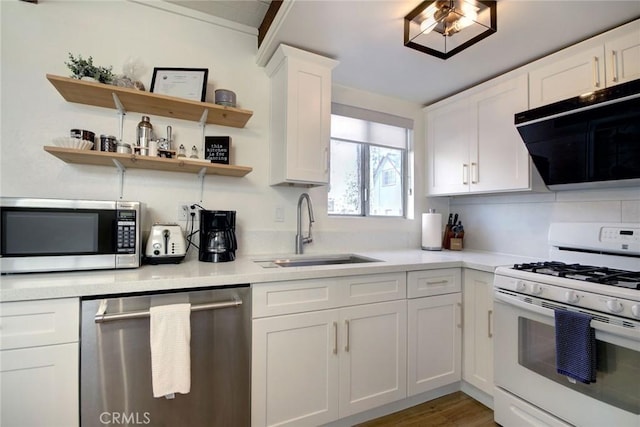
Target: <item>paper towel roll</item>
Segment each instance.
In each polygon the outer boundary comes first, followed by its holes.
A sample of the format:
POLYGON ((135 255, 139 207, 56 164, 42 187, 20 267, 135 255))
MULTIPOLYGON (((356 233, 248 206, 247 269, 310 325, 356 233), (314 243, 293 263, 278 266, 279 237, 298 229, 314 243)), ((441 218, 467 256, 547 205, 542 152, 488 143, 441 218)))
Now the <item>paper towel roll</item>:
POLYGON ((427 250, 442 250, 442 217, 440 213, 430 213, 422 213, 422 249, 427 250))

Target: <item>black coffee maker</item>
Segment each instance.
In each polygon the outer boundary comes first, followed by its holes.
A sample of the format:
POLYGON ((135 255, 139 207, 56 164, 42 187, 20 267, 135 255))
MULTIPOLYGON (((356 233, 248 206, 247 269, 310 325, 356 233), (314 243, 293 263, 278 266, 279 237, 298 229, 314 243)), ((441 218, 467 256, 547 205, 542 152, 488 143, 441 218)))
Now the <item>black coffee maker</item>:
POLYGON ((225 262, 234 260, 237 247, 237 242, 235 232, 236 211, 222 211, 200 210, 200 235, 199 260, 206 262, 225 262))

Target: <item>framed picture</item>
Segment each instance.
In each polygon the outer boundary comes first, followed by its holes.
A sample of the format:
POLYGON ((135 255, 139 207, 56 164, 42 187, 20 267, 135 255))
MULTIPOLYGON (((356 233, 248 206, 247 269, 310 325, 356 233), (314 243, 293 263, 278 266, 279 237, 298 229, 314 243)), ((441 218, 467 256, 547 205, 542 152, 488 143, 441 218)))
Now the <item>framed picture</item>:
POLYGON ((209 160, 213 163, 224 164, 230 164, 230 155, 231 137, 227 136, 205 136, 205 149, 204 158, 209 160))
POLYGON ((206 92, 208 76, 208 69, 204 68, 162 68, 156 67, 154 70, 151 85, 150 92, 160 94, 204 102, 206 97, 206 92))

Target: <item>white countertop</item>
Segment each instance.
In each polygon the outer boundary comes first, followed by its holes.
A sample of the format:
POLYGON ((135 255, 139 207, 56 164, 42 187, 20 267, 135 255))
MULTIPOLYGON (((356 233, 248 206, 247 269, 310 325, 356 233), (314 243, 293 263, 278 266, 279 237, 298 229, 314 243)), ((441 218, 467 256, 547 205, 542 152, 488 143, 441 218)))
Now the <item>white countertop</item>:
MULTIPOLYGON (((136 269, 4 275, 0 277, 0 302, 27 300, 59 298, 184 289, 247 283, 253 284, 268 282, 352 275, 371 274, 441 268, 463 267, 492 272, 499 266, 531 261, 531 258, 511 255, 469 251, 440 251, 402 250, 385 252, 358 252, 359 255, 377 259, 382 262, 318 266, 265 268, 253 261, 288 257, 288 255, 263 255, 240 257, 233 262, 217 263, 207 263, 194 260, 178 264, 146 265, 136 269)), ((312 256, 323 254, 308 254, 312 256)))

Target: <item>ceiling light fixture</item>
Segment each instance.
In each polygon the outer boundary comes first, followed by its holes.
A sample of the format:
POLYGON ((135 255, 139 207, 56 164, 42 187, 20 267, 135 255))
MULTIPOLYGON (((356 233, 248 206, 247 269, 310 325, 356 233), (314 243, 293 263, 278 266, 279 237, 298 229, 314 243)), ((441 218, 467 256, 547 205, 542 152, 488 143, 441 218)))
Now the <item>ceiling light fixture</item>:
POLYGON ((496 1, 466 0, 428 0, 423 2, 408 14, 404 19, 404 45, 406 46, 442 59, 446 59, 496 32, 496 1))

